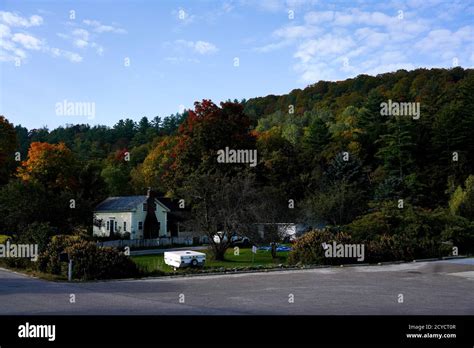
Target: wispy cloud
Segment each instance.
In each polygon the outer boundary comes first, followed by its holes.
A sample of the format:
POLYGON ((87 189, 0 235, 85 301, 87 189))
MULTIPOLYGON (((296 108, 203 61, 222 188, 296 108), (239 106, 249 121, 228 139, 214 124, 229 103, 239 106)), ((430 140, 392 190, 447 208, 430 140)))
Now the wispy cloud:
POLYGON ((83 61, 83 57, 76 53, 67 50, 63 50, 58 48, 51 48, 50 51, 53 57, 63 57, 69 60, 70 62, 75 63, 79 63, 83 61))
POLYGON ((88 46, 89 44, 89 36, 90 36, 88 31, 84 29, 75 29, 72 33, 72 34, 74 37, 74 45, 80 48, 83 48, 88 46))
POLYGON ((26 27, 26 28, 34 26, 40 26, 43 22, 43 18, 37 15, 33 15, 28 18, 22 17, 16 13, 3 11, 0 11, 0 21, 11 27, 26 27))
POLYGON ((21 44, 24 48, 31 50, 40 50, 43 46, 43 42, 39 39, 31 35, 22 33, 16 33, 12 36, 11 41, 21 44))
POLYGON ((197 41, 177 40, 172 43, 174 44, 165 43, 166 46, 170 46, 177 51, 183 52, 188 51, 202 55, 212 54, 218 51, 218 48, 213 44, 209 42, 201 40, 197 41))
MULTIPOLYGON (((263 53, 288 47, 295 50, 293 56, 296 61, 292 67, 300 75, 300 81, 306 83, 324 79, 337 80, 363 73, 371 74, 398 69, 415 69, 418 62, 434 60, 443 65, 449 65, 453 58, 462 56, 463 61, 469 61, 471 52, 463 52, 462 47, 474 47, 473 25, 465 25, 454 30, 441 27, 443 23, 438 18, 424 17, 413 4, 407 4, 402 11, 397 10, 396 4, 391 4, 392 8, 388 13, 386 7, 374 5, 371 11, 351 8, 325 9, 321 5, 317 11, 312 10, 305 13, 300 20, 283 26, 273 31, 270 41, 254 50, 263 53)), ((457 11, 464 11, 461 6, 457 11)))
POLYGON ((117 26, 107 25, 102 24, 99 20, 85 19, 79 24, 69 22, 68 24, 76 27, 69 34, 59 33, 57 35, 62 38, 68 40, 77 48, 84 50, 91 47, 101 57, 104 53, 105 49, 102 44, 98 43, 97 41, 101 36, 109 33, 114 34, 127 34, 126 30, 117 26))
MULTIPOLYGON (((56 58, 64 58, 73 63, 81 63, 84 59, 82 55, 72 50, 57 47, 47 44, 46 40, 26 31, 41 26, 44 22, 43 18, 38 15, 33 15, 25 17, 13 12, 0 11, 0 61, 24 61, 28 56, 27 51, 36 51, 47 53, 56 58)), ((96 20, 85 19, 82 23, 82 27, 77 24, 73 24, 74 28, 69 34, 61 33, 57 33, 57 36, 70 42, 73 47, 82 50, 89 48, 93 49, 98 55, 103 55, 104 51, 104 47, 95 40, 97 36, 107 33, 119 34, 123 34, 127 33, 125 29, 112 25, 106 25, 96 20)), ((206 47, 200 47, 201 50, 206 50, 206 47)))
POLYGON ((43 18, 37 15, 33 15, 28 18, 20 16, 19 14, 11 12, 0 11, 0 61, 4 62, 17 61, 21 61, 27 59, 27 50, 37 51, 42 50, 46 50, 47 48, 43 40, 31 34, 24 31, 27 28, 39 26, 43 23, 43 18), (14 32, 18 30, 21 32, 14 32))
POLYGON ((121 34, 125 34, 128 32, 124 29, 116 26, 102 24, 100 21, 94 20, 86 19, 82 22, 86 25, 91 27, 93 31, 97 32, 98 33, 112 33, 121 34))

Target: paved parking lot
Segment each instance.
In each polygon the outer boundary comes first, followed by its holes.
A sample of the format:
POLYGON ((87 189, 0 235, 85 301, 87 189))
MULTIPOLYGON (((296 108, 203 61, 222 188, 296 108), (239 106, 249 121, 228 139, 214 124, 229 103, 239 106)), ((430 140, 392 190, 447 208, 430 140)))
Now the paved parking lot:
POLYGON ((411 263, 392 265, 325 268, 306 270, 227 275, 211 275, 183 278, 171 278, 75 283, 56 283, 32 278, 5 270, 0 270, 0 314, 212 314, 309 314, 313 315, 378 314, 428 314, 433 315, 474 314, 474 259, 411 263), (75 295, 75 303, 70 302, 71 295, 75 295), (399 304, 400 295, 404 296, 403 302, 399 304))

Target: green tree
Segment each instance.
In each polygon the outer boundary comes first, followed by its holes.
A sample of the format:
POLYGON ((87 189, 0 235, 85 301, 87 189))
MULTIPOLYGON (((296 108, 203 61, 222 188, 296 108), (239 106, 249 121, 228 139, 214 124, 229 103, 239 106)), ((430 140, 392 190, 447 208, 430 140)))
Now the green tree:
POLYGON ((15 130, 13 126, 5 117, 0 115, 0 185, 7 183, 15 167, 15 150, 17 147, 17 140, 15 130))
POLYGON ((333 225, 341 225, 350 222, 357 216, 363 212, 366 206, 366 190, 367 183, 362 169, 360 160, 354 156, 348 161, 345 161, 343 155, 339 154, 332 162, 327 171, 325 172, 319 188, 309 194, 305 203, 303 211, 304 218, 308 223, 319 222, 329 223, 333 225))
POLYGON ((129 170, 127 166, 123 164, 119 164, 109 163, 104 168, 101 173, 102 178, 106 184, 108 193, 115 196, 125 195, 129 190, 128 186, 129 178, 129 170))
POLYGON ((376 155, 381 159, 386 170, 389 175, 398 176, 402 181, 405 176, 409 174, 413 167, 414 160, 412 154, 415 145, 412 140, 413 128, 413 121, 403 116, 396 116, 388 124, 388 133, 381 136, 380 141, 381 146, 376 155))
POLYGON ((179 189, 178 193, 191 207, 192 217, 187 224, 189 229, 208 237, 213 257, 217 260, 223 260, 227 248, 231 245, 232 237, 235 233, 246 237, 254 227, 256 222, 260 222, 259 209, 261 197, 255 185, 254 177, 246 175, 240 175, 232 178, 218 174, 209 173, 202 175, 193 175, 186 180, 183 187, 179 189))
POLYGON ((464 188, 459 185, 452 195, 449 204, 450 211, 454 214, 462 216, 474 222, 474 175, 470 175, 465 181, 464 188))

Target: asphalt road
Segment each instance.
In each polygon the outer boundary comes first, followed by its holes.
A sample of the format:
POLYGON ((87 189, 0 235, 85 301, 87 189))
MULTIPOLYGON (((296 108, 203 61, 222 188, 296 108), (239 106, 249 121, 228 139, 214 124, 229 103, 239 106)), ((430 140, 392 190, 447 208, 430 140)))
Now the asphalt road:
POLYGON ((5 270, 0 270, 0 315, 63 314, 67 315, 88 314, 236 314, 309 314, 313 315, 380 314, 424 314, 429 315, 474 314, 474 259, 457 260, 378 266, 365 266, 231 275, 203 276, 198 277, 112 281, 80 283, 55 283, 32 278, 5 270), (398 302, 399 294, 403 294, 403 303, 398 302), (75 295, 75 303, 70 302, 71 294, 75 295))

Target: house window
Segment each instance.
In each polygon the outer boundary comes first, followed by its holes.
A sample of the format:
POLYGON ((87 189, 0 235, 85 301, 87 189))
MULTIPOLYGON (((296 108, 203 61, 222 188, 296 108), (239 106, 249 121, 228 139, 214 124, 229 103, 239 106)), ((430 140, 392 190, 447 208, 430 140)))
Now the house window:
POLYGON ((107 221, 107 225, 106 229, 109 230, 110 230, 110 223, 111 222, 107 221))
POLYGON ((118 223, 119 222, 115 221, 115 230, 118 230, 118 223))
POLYGON ((143 203, 143 211, 147 211, 147 203, 143 203))
POLYGON ((126 221, 123 222, 123 228, 125 232, 126 230, 126 221))
POLYGON ((139 221, 141 222, 138 222, 138 229, 141 230, 143 229, 143 222, 139 221))

